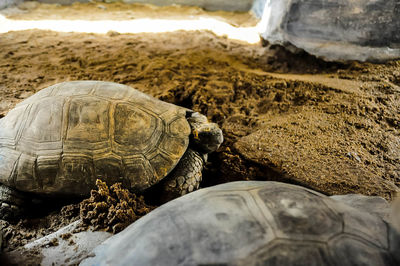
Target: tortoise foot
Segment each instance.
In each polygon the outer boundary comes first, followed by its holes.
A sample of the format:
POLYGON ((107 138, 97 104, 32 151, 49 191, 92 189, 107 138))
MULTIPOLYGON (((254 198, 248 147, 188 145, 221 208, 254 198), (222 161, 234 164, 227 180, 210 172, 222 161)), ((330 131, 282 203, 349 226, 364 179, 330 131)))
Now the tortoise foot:
POLYGON ((0 219, 8 221, 14 221, 18 219, 21 215, 23 211, 21 206, 23 205, 24 201, 24 196, 19 192, 6 186, 2 185, 0 185, 0 219))

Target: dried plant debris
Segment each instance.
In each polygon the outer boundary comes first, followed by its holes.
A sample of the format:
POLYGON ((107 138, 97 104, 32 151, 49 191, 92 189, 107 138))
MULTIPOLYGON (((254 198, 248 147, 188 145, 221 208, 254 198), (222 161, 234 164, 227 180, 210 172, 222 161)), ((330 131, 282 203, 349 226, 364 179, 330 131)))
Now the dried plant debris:
POLYGON ((106 183, 100 180, 96 181, 97 190, 91 190, 91 197, 81 202, 80 207, 80 218, 84 224, 93 226, 95 231, 102 229, 114 233, 120 232, 130 224, 151 211, 154 207, 147 205, 144 200, 143 196, 138 196, 123 188, 121 183, 117 183, 109 187, 106 183))

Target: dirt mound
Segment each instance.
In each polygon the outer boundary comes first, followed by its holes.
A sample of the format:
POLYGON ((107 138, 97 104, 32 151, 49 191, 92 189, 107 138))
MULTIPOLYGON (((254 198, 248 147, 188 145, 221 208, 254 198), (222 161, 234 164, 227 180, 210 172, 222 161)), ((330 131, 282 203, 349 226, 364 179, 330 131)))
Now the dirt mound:
POLYGON ((84 225, 93 226, 95 230, 103 229, 109 232, 115 233, 119 232, 132 223, 152 210, 155 207, 149 206, 145 203, 143 196, 137 196, 131 193, 126 189, 122 188, 122 183, 117 183, 109 187, 108 187, 106 183, 100 180, 96 181, 97 190, 91 190, 91 198, 83 200, 80 204, 80 217, 84 225))

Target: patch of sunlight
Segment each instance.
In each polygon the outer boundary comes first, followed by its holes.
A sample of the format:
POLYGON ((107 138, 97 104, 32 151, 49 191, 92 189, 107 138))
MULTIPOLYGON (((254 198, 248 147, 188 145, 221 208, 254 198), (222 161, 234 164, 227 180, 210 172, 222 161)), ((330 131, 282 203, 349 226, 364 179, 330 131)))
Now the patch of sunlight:
POLYGON ((124 20, 120 21, 112 20, 90 21, 82 20, 12 20, 0 15, 0 33, 11 31, 27 30, 32 29, 48 30, 64 32, 98 33, 103 34, 111 31, 115 31, 121 33, 159 33, 176 31, 181 30, 191 31, 198 30, 208 30, 219 36, 225 36, 230 39, 240 40, 252 44, 258 43, 260 39, 257 27, 234 27, 228 23, 211 18, 204 18, 200 17, 189 20, 150 19, 146 19, 124 20))

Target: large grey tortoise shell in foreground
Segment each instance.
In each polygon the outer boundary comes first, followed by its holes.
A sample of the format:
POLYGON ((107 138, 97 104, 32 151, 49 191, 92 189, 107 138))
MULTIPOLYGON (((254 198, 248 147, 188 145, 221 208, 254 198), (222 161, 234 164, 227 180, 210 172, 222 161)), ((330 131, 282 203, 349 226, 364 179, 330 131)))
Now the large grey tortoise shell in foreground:
MULTIPOLYGON (((18 191, 52 195, 87 195, 94 186, 96 178, 101 178, 110 183, 120 182, 134 191, 141 191, 157 183, 172 171, 187 150, 192 129, 187 119, 193 111, 158 100, 128 86, 111 82, 91 81, 75 81, 57 84, 44 89, 19 104, 0 120, 0 183, 18 191)), ((7 197, 6 201, 13 201, 14 193, 3 190, 7 197)), ((216 149, 222 141, 222 135, 218 128, 219 140, 211 149, 216 149)), ((198 113, 203 123, 207 119, 198 113)))
POLYGON ((224 184, 197 191, 163 205, 140 219, 121 232, 94 249, 95 256, 84 260, 81 265, 245 265, 400 265, 400 235, 379 217, 351 207, 314 191, 298 186, 275 182, 242 182, 224 184))

